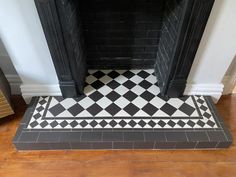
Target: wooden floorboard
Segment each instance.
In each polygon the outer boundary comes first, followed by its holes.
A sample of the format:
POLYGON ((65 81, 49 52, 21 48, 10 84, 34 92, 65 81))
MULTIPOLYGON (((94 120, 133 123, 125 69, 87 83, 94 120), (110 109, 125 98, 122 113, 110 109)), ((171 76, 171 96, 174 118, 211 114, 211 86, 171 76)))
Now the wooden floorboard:
MULTIPOLYGON (((121 150, 117 151, 78 151, 74 150, 66 151, 26 151, 17 152, 12 143, 12 139, 26 108, 26 107, 23 101, 20 97, 15 97, 13 98, 15 106, 16 114, 0 120, 0 177, 74 177, 124 177, 128 176, 137 177, 156 177, 160 176, 175 177, 183 176, 188 177, 211 177, 222 176, 232 177, 236 176, 236 148, 235 143, 228 149, 212 151, 214 150, 183 150, 169 151, 157 150, 151 151, 147 150, 125 151, 121 150)), ((229 128, 235 140, 236 135, 236 96, 223 96, 217 105, 219 111, 229 128)))

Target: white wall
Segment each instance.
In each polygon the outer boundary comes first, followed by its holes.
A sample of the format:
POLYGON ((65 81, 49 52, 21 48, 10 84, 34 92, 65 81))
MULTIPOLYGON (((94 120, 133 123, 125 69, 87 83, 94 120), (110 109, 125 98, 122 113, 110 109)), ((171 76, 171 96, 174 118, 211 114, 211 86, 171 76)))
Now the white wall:
MULTIPOLYGON (((23 82, 21 89, 24 97, 36 95, 55 95, 60 94, 58 82, 47 45, 39 19, 33 0, 0 0, 0 35, 14 64, 15 67, 23 82)), ((234 0, 216 0, 216 1, 200 46, 188 80, 188 86, 185 92, 187 94, 202 94, 211 95, 217 99, 221 96, 223 89, 221 81, 228 67, 236 52, 236 1, 234 0)))
POLYGON ((58 81, 49 51, 39 19, 34 2, 33 0, 0 0, 0 35, 5 46, 20 77, 23 83, 21 87, 22 94, 26 99, 33 95, 46 95, 52 93, 56 94, 60 94, 59 86, 58 85, 58 81))
POLYGON ((236 54, 236 0, 216 0, 212 11, 204 34, 200 45, 192 68, 188 80, 188 86, 186 89, 186 93, 203 93, 209 94, 213 96, 217 99, 221 96, 223 89, 223 84, 221 84, 223 78, 231 62, 236 54))

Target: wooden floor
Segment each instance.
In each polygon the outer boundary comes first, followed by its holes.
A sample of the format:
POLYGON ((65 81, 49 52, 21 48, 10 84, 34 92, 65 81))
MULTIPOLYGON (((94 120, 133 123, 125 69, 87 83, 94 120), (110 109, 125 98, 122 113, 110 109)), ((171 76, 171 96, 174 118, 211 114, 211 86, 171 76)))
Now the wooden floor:
MULTIPOLYGON (((154 151, 73 151, 43 151, 17 152, 12 144, 12 139, 25 110, 25 106, 22 99, 15 97, 14 100, 16 107, 16 114, 0 121, 0 177, 42 177, 76 177, 124 177, 128 176, 137 177, 156 177, 160 176, 167 177, 177 177, 181 176, 192 177, 217 177, 219 176, 232 177, 236 176, 236 147, 234 142, 230 149, 213 151, 212 150, 198 151, 183 150, 175 151, 162 151, 158 150, 154 151)), ((217 105, 219 112, 223 116, 233 135, 234 139, 236 139, 236 96, 224 96, 217 105)))

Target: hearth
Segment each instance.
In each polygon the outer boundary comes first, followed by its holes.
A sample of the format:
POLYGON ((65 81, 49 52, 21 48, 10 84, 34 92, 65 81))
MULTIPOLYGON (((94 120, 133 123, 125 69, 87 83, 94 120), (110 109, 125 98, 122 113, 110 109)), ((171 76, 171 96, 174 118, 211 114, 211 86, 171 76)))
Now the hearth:
POLYGON ((79 0, 35 0, 38 11, 55 66, 59 80, 61 90, 64 97, 76 97, 83 94, 85 79, 88 69, 154 69, 161 92, 162 96, 173 97, 177 97, 182 96, 186 85, 186 81, 196 52, 208 18, 213 4, 214 0, 118 0, 111 1, 107 0, 89 0, 85 1, 79 0))
POLYGON ((223 121, 218 114, 210 97, 201 95, 183 96, 187 78, 214 0, 87 0, 35 0, 47 41, 57 73, 63 96, 42 96, 33 98, 26 112, 13 141, 18 150, 81 149, 190 149, 213 148, 228 148, 232 142, 232 138, 223 121))

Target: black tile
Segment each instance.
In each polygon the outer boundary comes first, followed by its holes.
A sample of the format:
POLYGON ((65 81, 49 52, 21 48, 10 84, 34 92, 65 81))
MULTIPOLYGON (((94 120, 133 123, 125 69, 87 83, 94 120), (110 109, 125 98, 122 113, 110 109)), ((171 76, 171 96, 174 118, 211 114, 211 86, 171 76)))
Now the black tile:
POLYGON ((18 128, 14 137, 13 142, 17 142, 19 139, 23 130, 25 127, 25 125, 24 124, 20 124, 18 128))
POLYGON ((145 137, 145 141, 148 141, 146 142, 151 141, 163 142, 166 141, 165 134, 164 132, 144 132, 145 137))
POLYGON ((114 142, 113 145, 113 149, 133 149, 133 143, 131 142, 114 142))
POLYGON ((19 142, 36 142, 39 135, 39 132, 22 132, 20 137, 18 141, 19 142))
POLYGON ((134 149, 154 149, 154 142, 134 142, 134 149))
POLYGON ((210 139, 210 141, 217 142, 227 141, 227 140, 223 131, 207 131, 207 133, 210 139))
POLYGON ((227 141, 229 142, 219 142, 216 147, 217 148, 228 148, 232 143, 232 141, 227 141))
POLYGON ((88 112, 94 116, 95 116, 100 112, 103 110, 96 102, 95 104, 94 104, 88 108, 87 109, 88 112))
POLYGON ((57 116, 58 115, 64 111, 65 111, 65 108, 60 104, 58 104, 56 105, 49 109, 49 110, 52 114, 53 116, 57 116))
POLYGON ((120 98, 120 94, 116 93, 118 92, 113 91, 111 92, 107 95, 105 96, 108 98, 112 101, 114 102, 115 101, 119 98, 120 98))
POLYGON ((149 82, 145 80, 144 80, 138 84, 143 88, 147 89, 151 86, 153 85, 149 82))
POLYGON ((200 148, 198 149, 205 148, 215 148, 217 144, 217 142, 198 142, 196 147, 197 149, 200 148))
POLYGON ((174 149, 176 145, 176 142, 158 142, 155 144, 155 148, 158 149, 174 149))
POLYGON ((43 110, 45 108, 42 106, 40 106, 35 109, 39 112, 43 110))
POLYGON ((126 88, 131 89, 136 85, 135 83, 129 80, 122 84, 122 86, 123 84, 126 88))
POLYGON ((39 135, 37 142, 59 142, 60 137, 61 133, 59 132, 41 132, 39 135))
POLYGON ((84 111, 84 108, 77 103, 76 104, 69 108, 68 111, 74 116, 76 116, 77 115, 83 111, 84 111))
POLYGON ((70 123, 69 123, 72 128, 75 128, 78 124, 79 123, 75 120, 73 121, 70 123))
POLYGON ((118 113, 118 112, 122 109, 115 104, 113 102, 112 104, 108 106, 105 110, 110 114, 113 116, 118 113))
POLYGON ((174 113, 177 109, 168 103, 167 103, 163 105, 160 109, 164 112, 170 116, 173 114, 174 114, 174 113))
POLYGON ((177 142, 176 147, 175 145, 175 149, 194 149, 197 143, 198 142, 177 142))
POLYGON ((127 100, 131 102, 132 101, 136 98, 137 98, 138 95, 137 95, 131 91, 128 91, 127 93, 122 96, 127 99, 127 100))
POLYGON ((120 75, 119 73, 113 70, 114 71, 111 71, 110 73, 106 74, 113 79, 114 79, 120 75))
POLYGON ((93 142, 92 144, 92 148, 95 149, 112 149, 112 142, 93 142))
POLYGON ((119 122, 119 124, 121 127, 125 127, 128 123, 126 121, 122 120, 119 122))
POLYGON ((198 132, 186 132, 187 137, 190 142, 205 141, 205 142, 209 141, 207 135, 205 131, 200 131, 202 132, 196 131, 198 132))
POLYGON ((101 125, 103 127, 104 127, 108 124, 107 121, 103 120, 98 124, 101 125))
POLYGON ((59 138, 60 142, 80 142, 81 134, 83 133, 79 132, 60 132, 60 140, 59 138))
POLYGON ((70 145, 71 145, 71 149, 80 149, 87 150, 92 149, 92 142, 71 142, 70 145))
POLYGON ((114 89, 118 87, 119 86, 121 85, 117 82, 118 81, 113 80, 107 84, 106 85, 110 87, 112 89, 114 89))
POLYGON ((100 132, 82 132, 81 139, 81 141, 101 141, 102 139, 102 133, 100 132))
POLYGON ((105 76, 105 72, 104 74, 103 72, 99 70, 97 71, 94 73, 93 72, 93 76, 97 78, 98 79, 99 79, 104 76, 105 76))
POLYGON ((69 123, 65 120, 61 122, 60 125, 62 128, 65 128, 69 123))
POLYGON ((185 132, 165 132, 166 137, 167 141, 173 141, 171 142, 176 141, 174 142, 179 141, 187 141, 187 136, 186 138, 185 132))
POLYGON ((133 104, 132 103, 128 104, 125 108, 122 109, 124 110, 130 115, 132 116, 136 114, 140 109, 136 106, 133 104))
POLYGON ((144 141, 144 136, 143 132, 124 132, 124 141, 144 141))
POLYGON ((193 115, 192 114, 196 109, 189 105, 185 103, 184 103, 180 106, 179 110, 188 115, 189 116, 193 115))
POLYGON ((49 124, 52 126, 52 128, 56 127, 59 123, 55 120, 49 124))
POLYGON ((157 108, 151 104, 149 103, 145 105, 145 106, 141 109, 149 115, 152 116, 158 111, 158 108, 157 108))
POLYGON ((104 83, 98 80, 96 81, 91 84, 90 84, 93 88, 97 90, 105 85, 104 83))
POLYGON ((151 75, 147 72, 143 70, 141 71, 137 74, 137 75, 143 78, 144 79, 148 77, 149 76, 151 75))
POLYGON ((135 75, 134 73, 128 70, 129 71, 127 71, 124 73, 122 75, 129 79, 135 75))
POLYGON ((64 143, 59 142, 57 143, 49 143, 49 145, 50 149, 55 150, 64 150, 71 149, 70 145, 71 144, 67 143, 62 142, 64 143))
POLYGON ((123 141, 123 133, 121 132, 103 132, 103 141, 123 141))
POLYGON ((147 101, 153 100, 152 99, 156 96, 154 95, 148 91, 144 91, 146 92, 143 92, 140 96, 147 101))
POLYGON ((17 150, 50 150, 49 144, 47 143, 14 143, 15 146, 17 150))
POLYGON ((96 101, 100 100, 103 96, 100 92, 96 91, 95 92, 89 95, 89 99, 90 97, 93 101, 97 102, 96 101))

